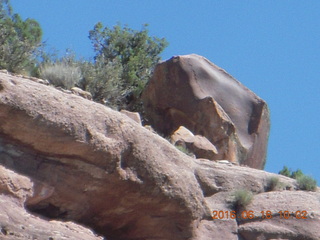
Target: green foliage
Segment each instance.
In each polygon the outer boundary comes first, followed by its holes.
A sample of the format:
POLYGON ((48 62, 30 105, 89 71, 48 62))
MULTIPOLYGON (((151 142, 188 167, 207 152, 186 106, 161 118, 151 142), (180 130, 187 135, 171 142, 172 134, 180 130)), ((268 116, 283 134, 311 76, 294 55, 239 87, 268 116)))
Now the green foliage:
POLYGON ((11 6, 9 0, 0 0, 0 69, 6 69, 12 72, 31 72, 35 66, 35 53, 37 49, 41 44, 42 32, 41 28, 38 22, 33 19, 28 18, 24 22, 18 14, 13 14, 11 6))
POLYGON ((43 65, 40 69, 40 76, 42 79, 46 79, 52 84, 57 87, 61 87, 67 89, 74 87, 76 83, 80 81, 82 77, 80 69, 78 67, 74 67, 67 64, 63 62, 56 62, 58 63, 51 64, 47 64, 43 65))
POLYGON ((175 145, 176 148, 182 152, 189 156, 194 156, 194 154, 188 150, 185 146, 179 145, 175 145))
POLYGON ((253 198, 253 194, 252 192, 245 189, 241 189, 234 191, 232 194, 232 207, 237 210, 243 208, 244 208, 251 202, 253 198))
POLYGON ((292 172, 287 166, 284 166, 282 170, 278 173, 280 174, 291 178, 296 179, 302 176, 304 176, 304 174, 301 169, 297 169, 297 170, 292 172))
POLYGON ((299 189, 304 190, 311 191, 315 191, 317 187, 317 183, 316 180, 309 176, 307 176, 299 169, 293 172, 290 171, 285 165, 284 168, 278 173, 283 175, 297 180, 298 185, 299 189))
POLYGON ((50 57, 46 58, 40 65, 40 76, 42 79, 46 79, 52 84, 57 87, 61 87, 67 89, 69 89, 73 87, 77 84, 82 80, 82 74, 81 70, 79 66, 79 62, 75 58, 75 54, 71 51, 67 49, 66 55, 59 59, 54 59, 54 60, 50 57))
MULTIPOLYGON (((160 60, 160 54, 167 45, 166 40, 154 37, 150 37, 146 24, 140 32, 132 29, 127 26, 122 27, 118 24, 112 28, 104 27, 102 23, 97 23, 89 33, 89 37, 93 45, 96 54, 94 58, 95 60, 97 76, 103 78, 100 73, 106 71, 101 69, 105 67, 109 69, 113 67, 117 69, 115 78, 118 83, 112 82, 112 91, 115 92, 118 97, 115 99, 107 94, 105 94, 104 98, 115 105, 119 105, 119 108, 125 108, 129 110, 139 110, 139 97, 151 75, 154 67, 160 60), (119 72, 121 76, 117 76, 119 72)), ((96 79, 98 85, 101 83, 108 83, 110 80, 110 74, 104 79, 96 79)), ((94 96, 98 94, 91 92, 94 96)))
POLYGON ((82 64, 81 68, 84 74, 84 78, 80 83, 80 87, 90 92, 93 96, 93 100, 98 102, 103 103, 115 109, 123 108, 122 98, 124 93, 121 90, 121 81, 122 65, 115 61, 107 64, 101 64, 101 62, 97 62, 92 65, 90 63, 86 63, 82 64))
POLYGON ((304 176, 303 172, 301 172, 303 171, 299 169, 297 170, 293 172, 292 171, 291 178, 298 179, 300 177, 304 176))
POLYGON ((316 180, 309 176, 303 175, 302 175, 297 178, 297 182, 299 187, 299 189, 309 191, 316 191, 317 187, 317 183, 316 180))
POLYGON ((111 28, 105 27, 100 23, 96 24, 93 29, 89 32, 89 38, 93 45, 95 53, 94 61, 90 61, 76 60, 74 56, 72 57, 67 56, 60 59, 53 58, 42 49, 43 45, 41 42, 42 35, 42 31, 39 24, 33 19, 22 20, 18 14, 13 14, 9 0, 0 0, 0 69, 4 68, 12 72, 35 76, 47 79, 55 86, 60 86, 64 88, 70 88, 75 85, 87 91, 90 91, 94 100, 106 104, 111 107, 118 109, 124 109, 141 112, 142 104, 140 100, 140 96, 153 71, 154 67, 160 61, 160 54, 167 45, 166 40, 155 37, 150 37, 147 25, 143 25, 141 31, 134 30, 126 26, 123 27, 119 24, 111 28))
POLYGON ((287 168, 289 167, 285 166, 283 168, 279 173, 279 174, 289 177, 291 177, 291 171, 287 168))
POLYGON ((272 191, 277 190, 277 189, 281 184, 278 177, 272 177, 268 179, 267 182, 267 191, 272 191))

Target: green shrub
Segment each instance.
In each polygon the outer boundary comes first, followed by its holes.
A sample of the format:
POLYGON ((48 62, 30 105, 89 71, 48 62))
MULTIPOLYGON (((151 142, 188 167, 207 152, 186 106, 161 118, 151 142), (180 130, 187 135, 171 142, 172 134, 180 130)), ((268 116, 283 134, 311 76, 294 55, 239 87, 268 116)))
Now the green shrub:
POLYGON ((283 175, 297 180, 298 185, 299 189, 304 190, 311 191, 315 191, 317 187, 317 185, 316 180, 309 176, 304 175, 304 173, 299 169, 293 172, 290 171, 285 165, 284 168, 278 173, 283 175))
POLYGON ((317 187, 317 185, 316 180, 309 176, 304 175, 297 177, 297 181, 299 189, 309 191, 316 191, 317 187))
POLYGON ((281 184, 278 177, 273 177, 275 176, 271 177, 267 180, 267 191, 272 191, 277 190, 280 186, 281 184))
POLYGON ((285 166, 284 166, 282 170, 278 173, 280 174, 294 179, 300 178, 298 177, 304 176, 304 174, 301 169, 297 169, 296 171, 290 171, 292 170, 287 168, 289 167, 285 166))
POLYGON ((22 20, 19 14, 13 14, 12 8, 10 2, 11 1, 1 0, 0 3, 0 69, 6 69, 11 72, 20 73, 24 73, 32 72, 35 66, 35 53, 37 49, 41 44, 42 30, 38 22, 33 19, 22 20))
POLYGON ((121 77, 122 71, 122 67, 116 60, 107 64, 103 64, 97 61, 95 64, 90 67, 84 65, 83 64, 81 68, 84 75, 83 80, 79 83, 80 87, 82 85, 83 89, 90 92, 93 96, 93 100, 97 102, 103 103, 108 106, 118 110, 126 108, 123 99, 126 93, 126 89, 123 88, 122 83, 121 77))
MULTIPOLYGON (((96 54, 94 58, 95 64, 99 65, 103 68, 111 64, 121 65, 120 79, 117 80, 116 86, 111 87, 114 91, 115 99, 109 99, 112 105, 120 105, 121 107, 131 111, 141 111, 142 105, 140 98, 140 96, 153 71, 153 69, 160 59, 160 54, 168 44, 164 38, 150 37, 147 25, 144 25, 141 31, 134 30, 126 26, 122 27, 119 23, 112 28, 105 27, 99 21, 89 33, 89 38, 92 43, 96 54)), ((109 84, 111 80, 102 78, 101 81, 105 81, 109 84)), ((118 73, 117 71, 115 78, 118 78, 118 73)), ((91 92, 94 96, 95 94, 91 92)))
POLYGON ((289 170, 287 166, 284 166, 282 170, 278 172, 280 173, 279 174, 289 177, 291 177, 292 173, 291 175, 291 170, 289 170))
POLYGON ((245 208, 252 200, 253 198, 253 194, 252 192, 245 189, 240 189, 235 191, 231 194, 232 198, 232 207, 237 210, 241 208, 245 208))
POLYGON ((189 156, 194 156, 194 154, 188 150, 185 146, 179 145, 175 145, 176 148, 182 152, 189 156))
POLYGON ((71 66, 64 62, 57 62, 53 63, 47 63, 40 67, 40 76, 42 79, 46 79, 52 84, 57 87, 61 87, 67 89, 69 89, 73 87, 82 79, 82 75, 79 67, 73 66, 71 66))
POLYGON ((303 172, 301 172, 303 171, 299 169, 297 170, 293 172, 292 171, 291 178, 296 179, 297 179, 302 176, 304 176, 303 172))

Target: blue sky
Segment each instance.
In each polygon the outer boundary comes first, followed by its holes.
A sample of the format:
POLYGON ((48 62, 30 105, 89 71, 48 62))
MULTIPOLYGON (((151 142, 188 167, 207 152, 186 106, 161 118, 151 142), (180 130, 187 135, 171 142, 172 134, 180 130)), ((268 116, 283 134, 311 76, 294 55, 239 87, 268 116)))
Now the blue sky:
POLYGON ((65 49, 72 48, 79 56, 94 57, 88 33, 99 20, 105 25, 111 27, 117 23, 127 24, 132 28, 139 30, 144 22, 149 24, 150 35, 167 38, 169 45, 162 55, 163 60, 173 56, 194 53, 204 56, 227 71, 268 103, 271 113, 271 128, 267 163, 265 170, 276 173, 285 165, 294 170, 300 168, 304 173, 315 177, 320 186, 320 150, 319 146, 320 130, 319 124, 320 108, 319 98, 320 90, 320 1, 316 0, 301 1, 295 0, 272 0, 266 1, 242 0, 225 1, 211 0, 116 0, 66 0, 11 0, 14 10, 24 18, 35 18, 41 25, 44 32, 44 39, 50 47, 58 49, 63 53, 65 49))

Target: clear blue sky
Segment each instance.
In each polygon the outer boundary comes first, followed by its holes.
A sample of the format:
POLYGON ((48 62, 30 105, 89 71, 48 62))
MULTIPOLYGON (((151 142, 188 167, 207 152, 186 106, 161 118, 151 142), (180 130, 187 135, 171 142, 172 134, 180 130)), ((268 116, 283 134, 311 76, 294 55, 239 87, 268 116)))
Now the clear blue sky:
POLYGON ((299 0, 270 0, 266 1, 242 0, 225 1, 211 0, 119 0, 115 1, 107 0, 12 0, 13 9, 24 18, 33 18, 40 22, 44 32, 44 40, 51 46, 63 52, 67 47, 73 49, 77 54, 88 58, 94 56, 87 32, 99 21, 110 27, 119 22, 139 30, 144 23, 148 23, 151 35, 166 38, 170 44, 162 55, 163 60, 175 55, 194 53, 204 56, 228 72, 266 101, 271 111, 271 129, 266 170, 272 172, 278 172, 285 164, 293 170, 300 168, 306 174, 312 175, 320 186, 320 149, 319 145, 320 131, 320 96, 320 1, 316 0, 303 1, 299 0))

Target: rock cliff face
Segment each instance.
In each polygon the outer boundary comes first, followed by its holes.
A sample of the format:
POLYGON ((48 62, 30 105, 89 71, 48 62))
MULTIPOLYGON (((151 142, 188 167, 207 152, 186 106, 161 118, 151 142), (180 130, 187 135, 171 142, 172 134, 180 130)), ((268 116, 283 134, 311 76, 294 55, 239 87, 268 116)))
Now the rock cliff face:
POLYGON ((0 239, 68 239, 87 240, 104 238, 110 240, 198 240, 219 239, 238 240, 271 239, 320 239, 320 193, 298 191, 294 180, 255 169, 201 159, 193 159, 179 151, 166 140, 146 129, 130 118, 123 114, 78 96, 64 93, 50 86, 46 86, 29 80, 0 73, 0 165, 0 219, 1 223, 0 239), (233 211, 231 194, 234 190, 243 188, 254 193, 253 201, 245 208, 237 210, 239 219, 228 218, 226 214, 233 211), (282 219, 278 211, 306 211, 306 219, 282 219), (278 177, 282 184, 278 191, 268 191, 271 177, 278 177), (214 211, 223 211, 225 215, 218 219, 213 220, 214 211), (252 210, 255 216, 251 219, 245 219, 245 211, 252 210), (271 219, 263 218, 262 211, 270 211, 271 219))
POLYGON ((165 135, 169 135, 179 127, 184 126, 196 134, 204 136, 212 142, 218 149, 217 160, 221 159, 225 159, 255 168, 262 169, 265 163, 268 136, 270 127, 269 120, 269 114, 267 106, 265 102, 223 70, 212 63, 203 57, 196 55, 188 55, 174 57, 157 65, 153 77, 144 91, 143 98, 147 117, 153 127, 159 132, 165 135))

